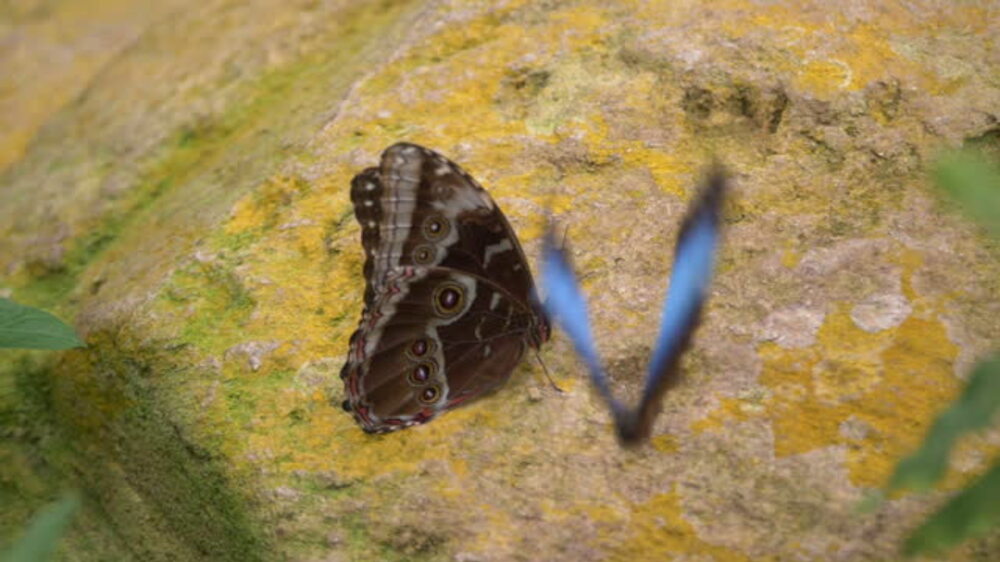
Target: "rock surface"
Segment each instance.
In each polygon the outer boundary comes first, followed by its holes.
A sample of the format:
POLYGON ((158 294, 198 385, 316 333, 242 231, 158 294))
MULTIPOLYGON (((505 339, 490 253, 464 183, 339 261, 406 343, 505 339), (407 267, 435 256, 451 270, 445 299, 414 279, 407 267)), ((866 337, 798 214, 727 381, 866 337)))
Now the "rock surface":
MULTIPOLYGON (((0 540, 14 537, 26 516, 66 486, 83 489, 87 505, 60 553, 67 560, 885 560, 897 558, 900 541, 948 493, 982 470, 1000 447, 997 432, 968 440, 941 494, 896 497, 873 515, 855 511, 867 491, 883 484, 897 459, 917 446, 933 415, 954 396, 968 367, 1000 338, 1000 251, 937 199, 925 173, 939 151, 968 143, 1000 145, 1000 15, 991 3, 804 2, 793 8, 769 2, 235 2, 81 3, 58 1, 4 4, 0 17, 0 293, 73 319, 89 348, 60 355, 0 354, 0 540), (650 446, 622 451, 568 344, 558 333, 541 357, 565 394, 547 390, 536 361, 525 361, 502 391, 423 426, 387 436, 366 436, 335 406, 344 394, 337 375, 361 308, 363 258, 348 196, 349 179, 399 139, 437 148, 478 177, 502 207, 534 261, 547 205, 567 223, 603 353, 621 395, 638 389, 656 327, 676 229, 703 166, 717 156, 736 174, 716 283, 680 388, 669 394, 650 446)), ((952 560, 996 560, 1000 553, 996 534, 949 553, 952 560)))

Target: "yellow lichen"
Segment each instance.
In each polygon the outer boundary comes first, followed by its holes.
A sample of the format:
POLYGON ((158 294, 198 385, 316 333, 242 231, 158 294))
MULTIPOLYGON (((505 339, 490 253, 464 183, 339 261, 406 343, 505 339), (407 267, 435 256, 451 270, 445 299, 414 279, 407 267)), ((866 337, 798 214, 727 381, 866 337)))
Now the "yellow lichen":
POLYGON ((938 409, 955 395, 958 384, 950 369, 958 350, 948 339, 943 325, 938 320, 910 317, 898 328, 875 334, 868 333, 855 325, 845 310, 841 309, 829 316, 819 331, 817 345, 805 350, 787 350, 768 342, 759 349, 765 365, 759 381, 773 390, 773 399, 767 410, 773 425, 776 454, 780 456, 804 453, 817 448, 839 445, 848 447, 848 470, 855 485, 878 486, 884 483, 896 461, 916 445, 938 409), (861 423, 861 436, 843 430, 841 425, 847 422, 861 423))
POLYGON ((610 560, 646 561, 656 561, 669 560, 677 556, 692 557, 703 556, 716 561, 747 561, 751 558, 735 550, 711 544, 701 539, 694 528, 684 517, 679 494, 674 491, 653 496, 646 502, 635 505, 628 517, 629 528, 633 530, 632 537, 612 546, 610 560))
POLYGON ((691 426, 694 431, 716 430, 729 421, 737 422, 760 417, 770 420, 774 435, 775 455, 782 456, 800 454, 825 447, 838 446, 847 448, 847 468, 853 484, 872 487, 882 485, 896 462, 916 446, 939 409, 955 396, 958 386, 952 366, 959 350, 948 337, 944 324, 933 315, 934 307, 916 294, 912 287, 911 276, 924 261, 918 252, 903 250, 893 260, 903 265, 902 280, 903 292, 914 304, 914 312, 897 327, 874 333, 863 330, 849 317, 850 304, 842 303, 827 317, 817 333, 816 344, 806 349, 786 349, 775 343, 765 342, 758 347, 758 354, 764 362, 759 383, 769 389, 769 395, 760 411, 749 407, 745 400, 732 398, 722 399, 720 407, 691 426))
MULTIPOLYGON (((873 82, 891 79, 904 73, 922 87, 941 94, 954 87, 954 80, 930 72, 922 65, 901 54, 890 41, 891 32, 899 33, 899 38, 934 31, 934 26, 942 25, 940 18, 951 20, 953 24, 981 32, 984 28, 982 8, 972 6, 948 10, 933 17, 916 20, 897 8, 886 8, 894 14, 879 18, 879 27, 854 21, 840 14, 823 14, 824 20, 816 18, 817 13, 780 3, 767 6, 756 6, 751 17, 727 19, 722 25, 731 36, 765 33, 775 36, 774 44, 783 46, 791 56, 771 60, 774 67, 790 74, 796 87, 827 100, 838 92, 863 89, 873 82)), ((729 8, 735 12, 745 7, 741 1, 730 2, 729 8)))
POLYGON ((721 400, 719 408, 713 410, 706 416, 690 425, 690 429, 695 432, 700 432, 722 428, 727 421, 741 422, 752 418, 747 404, 744 400, 729 398, 721 400))
POLYGON ((662 453, 676 453, 679 449, 679 443, 676 437, 665 433, 660 435, 655 436, 650 439, 650 445, 656 450, 662 453))
POLYGON ((807 61, 795 77, 795 85, 801 89, 824 94, 824 98, 837 90, 845 89, 853 83, 853 76, 852 69, 844 62, 834 59, 807 61))
POLYGON ((262 227, 272 223, 279 215, 279 207, 290 205, 302 192, 305 188, 303 182, 294 178, 279 176, 263 184, 253 194, 246 196, 235 204, 230 218, 224 227, 227 233, 234 234, 262 227))
POLYGON ((797 266, 802 257, 800 253, 793 250, 794 249, 787 248, 782 252, 781 259, 781 264, 785 267, 791 269, 797 266))

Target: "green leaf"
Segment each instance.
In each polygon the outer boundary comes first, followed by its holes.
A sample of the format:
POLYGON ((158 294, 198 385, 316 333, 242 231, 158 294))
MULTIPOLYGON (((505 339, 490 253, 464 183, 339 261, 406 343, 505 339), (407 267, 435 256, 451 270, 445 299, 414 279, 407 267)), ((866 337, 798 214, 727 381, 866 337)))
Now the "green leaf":
POLYGON ((85 346, 72 329, 56 317, 45 311, 17 304, 7 299, 0 298, 0 348, 17 348, 59 350, 85 346))
POLYGON ((966 150, 947 155, 938 160, 935 171, 935 178, 940 187, 957 201, 966 213, 985 226, 996 236, 1000 236, 1000 167, 976 151, 966 150))
MULTIPOLYGON (((1000 408, 1000 354, 996 354, 975 367, 961 396, 944 412, 934 422, 921 448, 914 454, 898 464, 888 486, 888 490, 906 488, 921 491, 929 490, 945 473, 950 452, 955 442, 963 433, 987 427, 1000 408)), ((1000 497, 995 500, 1000 505, 1000 497)))
POLYGON ((75 492, 69 492, 61 499, 46 506, 32 519, 21 539, 14 544, 0 559, 4 562, 40 562, 50 560, 54 553, 59 540, 63 535, 80 505, 79 495, 75 492))
POLYGON ((953 546, 967 538, 983 534, 1000 523, 1000 462, 996 462, 985 475, 953 497, 945 506, 935 513, 909 537, 904 545, 904 552, 908 555, 934 553, 953 546))

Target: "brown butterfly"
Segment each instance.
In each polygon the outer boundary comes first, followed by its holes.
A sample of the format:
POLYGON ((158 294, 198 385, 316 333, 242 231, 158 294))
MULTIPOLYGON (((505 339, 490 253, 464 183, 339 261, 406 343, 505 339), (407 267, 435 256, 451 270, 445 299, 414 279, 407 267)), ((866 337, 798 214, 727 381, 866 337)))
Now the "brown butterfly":
POLYGON ((539 301, 525 255, 507 219, 482 186, 457 165, 436 152, 413 144, 398 143, 383 151, 379 167, 366 169, 351 180, 351 197, 366 256, 364 307, 358 329, 350 337, 348 358, 341 372, 347 398, 342 405, 368 433, 384 433, 424 423, 443 412, 491 392, 505 383, 529 346, 537 350, 550 336, 550 324, 539 301))

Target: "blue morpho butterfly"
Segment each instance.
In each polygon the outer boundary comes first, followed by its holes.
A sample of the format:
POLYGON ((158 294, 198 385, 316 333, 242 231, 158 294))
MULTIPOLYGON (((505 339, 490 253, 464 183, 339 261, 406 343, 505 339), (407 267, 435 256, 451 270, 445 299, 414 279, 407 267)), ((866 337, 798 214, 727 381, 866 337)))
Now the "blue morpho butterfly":
POLYGON ((633 410, 615 398, 611 392, 606 374, 599 358, 590 329, 586 302, 580 291, 569 259, 564 250, 556 245, 551 226, 545 239, 541 279, 547 293, 545 308, 569 337, 588 368, 592 382, 612 412, 619 439, 625 445, 636 445, 648 439, 654 421, 660 410, 663 394, 680 380, 679 363, 697 327, 711 277, 716 249, 720 233, 719 218, 726 188, 725 175, 720 167, 716 167, 710 174, 689 209, 677 239, 674 264, 664 307, 660 331, 649 366, 645 387, 638 405, 633 410))

